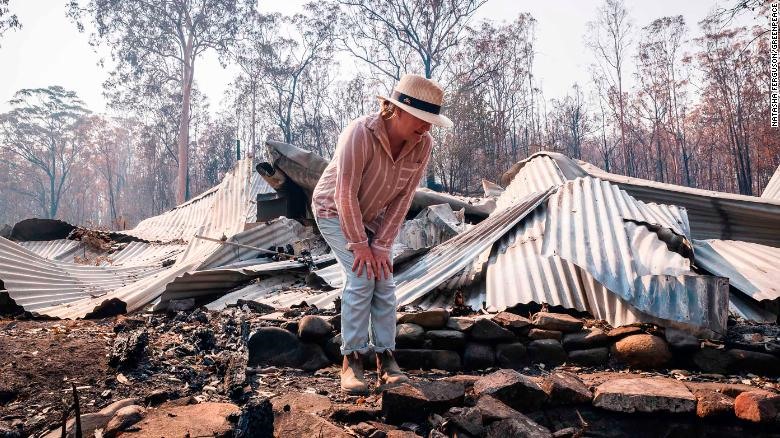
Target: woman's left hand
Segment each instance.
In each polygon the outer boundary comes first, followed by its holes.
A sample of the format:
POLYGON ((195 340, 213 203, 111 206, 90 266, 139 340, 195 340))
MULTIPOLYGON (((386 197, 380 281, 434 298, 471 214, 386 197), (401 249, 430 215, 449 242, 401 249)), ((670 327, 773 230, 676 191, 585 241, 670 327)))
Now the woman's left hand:
POLYGON ((371 248, 378 270, 375 274, 377 278, 389 279, 391 274, 393 270, 392 260, 390 258, 389 251, 378 250, 371 248))

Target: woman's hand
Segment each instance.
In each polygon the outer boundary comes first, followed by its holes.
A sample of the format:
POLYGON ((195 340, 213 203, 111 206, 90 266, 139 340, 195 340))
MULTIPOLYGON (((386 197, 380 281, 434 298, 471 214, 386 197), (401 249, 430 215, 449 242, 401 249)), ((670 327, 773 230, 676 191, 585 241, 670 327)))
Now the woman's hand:
POLYGON ((389 279, 393 269, 392 261, 389 256, 389 252, 380 250, 376 250, 372 248, 372 252, 375 263, 377 267, 377 277, 380 278, 384 275, 384 279, 389 279))
POLYGON ((367 278, 369 280, 374 278, 377 272, 377 267, 375 259, 371 249, 367 246, 365 247, 353 249, 354 260, 352 268, 352 271, 357 273, 357 277, 360 277, 365 267, 367 278))

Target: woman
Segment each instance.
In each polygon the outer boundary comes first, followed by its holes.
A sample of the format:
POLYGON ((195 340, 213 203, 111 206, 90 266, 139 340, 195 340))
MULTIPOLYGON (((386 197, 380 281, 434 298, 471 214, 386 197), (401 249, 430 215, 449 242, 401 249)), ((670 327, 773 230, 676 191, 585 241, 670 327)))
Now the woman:
POLYGON ((376 354, 379 384, 395 384, 409 380, 397 365, 392 353, 395 347, 396 304, 391 253, 391 246, 406 215, 416 188, 425 171, 432 150, 431 124, 449 128, 453 123, 440 113, 444 92, 436 82, 417 75, 404 75, 389 98, 379 97, 382 106, 378 113, 362 117, 351 122, 340 135, 334 157, 323 173, 313 193, 313 209, 320 232, 328 243, 345 272, 345 284, 342 296, 341 320, 343 364, 341 374, 341 389, 350 394, 367 394, 368 388, 363 373, 361 356, 372 349, 376 354))

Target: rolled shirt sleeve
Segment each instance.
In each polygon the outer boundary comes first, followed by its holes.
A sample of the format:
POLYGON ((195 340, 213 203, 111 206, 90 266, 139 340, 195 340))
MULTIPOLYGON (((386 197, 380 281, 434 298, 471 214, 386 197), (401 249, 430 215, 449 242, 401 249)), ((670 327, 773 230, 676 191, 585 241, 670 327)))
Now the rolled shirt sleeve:
POLYGON ((368 247, 368 239, 363 221, 362 214, 358 200, 358 194, 368 153, 367 147, 370 143, 366 141, 367 132, 365 126, 355 123, 351 123, 340 136, 337 147, 336 156, 338 171, 336 175, 335 193, 334 197, 337 207, 340 224, 348 243, 345 249, 352 250, 368 247))

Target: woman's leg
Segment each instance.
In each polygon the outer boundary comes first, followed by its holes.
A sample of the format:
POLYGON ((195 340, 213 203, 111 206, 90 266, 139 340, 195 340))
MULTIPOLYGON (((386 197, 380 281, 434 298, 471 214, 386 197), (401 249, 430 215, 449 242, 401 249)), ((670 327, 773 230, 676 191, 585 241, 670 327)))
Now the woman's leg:
POLYGON ((392 274, 386 279, 377 279, 376 282, 370 311, 371 317, 370 323, 371 327, 371 342, 376 353, 381 353, 387 350, 395 350, 396 306, 395 283, 392 274))
POLYGON ((340 225, 338 218, 317 218, 316 220, 321 234, 332 250, 344 272, 345 280, 342 296, 341 314, 342 356, 355 352, 363 354, 369 351, 369 322, 376 281, 367 279, 365 270, 359 278, 352 270, 354 259, 353 253, 346 249, 347 242, 340 225))

